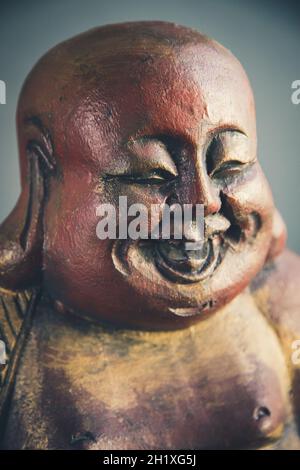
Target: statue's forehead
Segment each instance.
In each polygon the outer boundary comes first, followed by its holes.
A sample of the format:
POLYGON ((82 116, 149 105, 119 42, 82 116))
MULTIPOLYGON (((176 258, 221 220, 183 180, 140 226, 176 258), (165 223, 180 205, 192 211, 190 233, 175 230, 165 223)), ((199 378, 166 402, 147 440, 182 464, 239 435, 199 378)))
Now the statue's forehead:
MULTIPOLYGON (((241 66, 227 51, 223 52, 201 44, 172 51, 168 54, 155 55, 148 51, 148 56, 133 56, 131 62, 120 56, 105 59, 105 63, 98 63, 97 69, 102 79, 91 83, 87 79, 88 93, 88 115, 92 112, 101 115, 105 109, 110 119, 101 122, 105 127, 115 123, 124 136, 142 132, 169 132, 176 133, 197 132, 204 127, 212 128, 216 126, 231 126, 239 128, 247 134, 255 136, 255 118, 253 98, 247 77, 241 66)), ((85 111, 82 105, 79 112, 85 111)))

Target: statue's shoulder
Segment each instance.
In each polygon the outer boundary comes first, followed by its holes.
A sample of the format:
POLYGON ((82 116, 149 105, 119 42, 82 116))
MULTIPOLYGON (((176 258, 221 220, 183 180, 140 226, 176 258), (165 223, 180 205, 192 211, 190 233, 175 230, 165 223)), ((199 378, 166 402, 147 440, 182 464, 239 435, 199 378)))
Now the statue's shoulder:
POLYGON ((300 256, 289 250, 285 250, 281 255, 268 265, 264 269, 252 284, 253 293, 271 322, 275 325, 279 332, 286 332, 289 337, 289 332, 293 334, 291 335, 300 339, 300 256))
POLYGON ((29 290, 21 292, 12 292, 4 290, 0 286, 0 429, 1 427, 1 418, 7 405, 10 390, 14 382, 19 360, 27 333, 29 331, 36 298, 36 292, 29 290))

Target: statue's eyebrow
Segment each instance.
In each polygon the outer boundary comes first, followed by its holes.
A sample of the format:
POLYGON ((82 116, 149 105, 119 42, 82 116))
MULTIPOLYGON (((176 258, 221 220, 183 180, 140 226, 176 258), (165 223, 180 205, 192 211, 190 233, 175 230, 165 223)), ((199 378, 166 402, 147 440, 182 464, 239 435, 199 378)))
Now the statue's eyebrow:
POLYGON ((237 133, 242 135, 248 138, 248 136, 246 132, 244 130, 237 126, 231 125, 225 125, 223 126, 219 126, 209 131, 208 135, 208 139, 211 139, 218 136, 218 135, 226 133, 233 133, 231 134, 237 133))
POLYGON ((141 145, 145 144, 149 142, 155 142, 159 144, 160 144, 168 150, 169 144, 172 140, 176 139, 176 137, 171 135, 165 134, 146 134, 144 135, 140 135, 134 136, 129 139, 128 140, 126 144, 129 148, 134 143, 141 144, 141 145))
POLYGON ((176 158, 178 151, 179 147, 183 145, 184 141, 176 136, 165 134, 146 134, 144 135, 139 135, 131 138, 126 142, 126 147, 130 150, 134 144, 139 144, 142 146, 148 143, 155 143, 161 146, 161 148, 165 150, 168 156, 177 168, 178 161, 178 157, 176 158))
POLYGON ((235 134, 239 134, 247 139, 248 139, 246 132, 239 127, 235 125, 230 125, 226 124, 224 125, 218 126, 208 131, 206 138, 205 148, 204 155, 206 155, 209 148, 213 142, 215 140, 219 137, 225 134, 230 134, 234 135, 235 134))
POLYGON ((187 144, 190 145, 185 138, 181 136, 176 134, 166 133, 158 133, 156 134, 152 134, 138 135, 128 140, 128 144, 130 149, 130 143, 132 144, 134 142, 138 143, 140 142, 143 146, 143 143, 152 142, 159 144, 165 149, 168 155, 171 159, 177 169, 180 158, 180 154, 183 148, 185 148, 187 144))

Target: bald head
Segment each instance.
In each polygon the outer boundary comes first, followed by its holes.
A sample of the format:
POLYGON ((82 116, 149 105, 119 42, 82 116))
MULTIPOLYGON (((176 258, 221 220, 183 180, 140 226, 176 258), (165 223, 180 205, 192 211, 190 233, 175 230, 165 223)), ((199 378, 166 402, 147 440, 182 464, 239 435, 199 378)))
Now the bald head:
MULTIPOLYGON (((239 92, 244 95, 241 104, 248 116, 250 107, 252 118, 254 109, 251 90, 246 76, 240 64, 230 52, 215 41, 190 28, 170 23, 154 21, 155 22, 139 22, 109 25, 93 29, 59 44, 43 56, 30 73, 23 87, 19 101, 17 118, 22 174, 24 180, 26 172, 26 147, 29 140, 34 140, 41 129, 52 135, 52 144, 48 143, 48 147, 55 146, 57 155, 61 155, 60 149, 61 145, 60 136, 65 133, 71 118, 82 108, 95 107, 93 101, 98 103, 98 117, 104 122, 112 118, 112 102, 118 94, 125 96, 129 93, 141 102, 145 101, 141 91, 146 89, 152 81, 152 93, 159 93, 153 89, 159 87, 162 95, 169 89, 171 93, 173 88, 169 86, 170 77, 173 82, 180 81, 185 77, 194 89, 201 86, 200 92, 203 96, 200 114, 194 117, 198 120, 207 110, 215 121, 221 119, 214 109, 212 101, 208 104, 208 97, 211 93, 211 87, 215 90, 215 101, 217 109, 226 106, 226 88, 232 87, 238 102, 239 92)), ((185 91, 183 87, 179 93, 184 97, 185 91)), ((135 108, 132 98, 130 105, 135 108)), ((172 99, 169 92, 168 100, 172 99)))

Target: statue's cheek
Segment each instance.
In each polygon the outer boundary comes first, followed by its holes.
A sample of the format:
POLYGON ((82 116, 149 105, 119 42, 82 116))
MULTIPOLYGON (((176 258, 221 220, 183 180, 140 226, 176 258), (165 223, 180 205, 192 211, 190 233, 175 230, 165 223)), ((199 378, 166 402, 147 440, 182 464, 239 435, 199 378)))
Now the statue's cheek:
POLYGON ((257 231, 271 232, 272 222, 272 216, 274 209, 274 205, 272 195, 267 181, 259 165, 255 164, 242 175, 235 179, 232 183, 223 186, 221 190, 223 205, 223 211, 235 218, 243 227, 247 228, 249 221, 249 216, 255 219, 257 227, 257 231))

